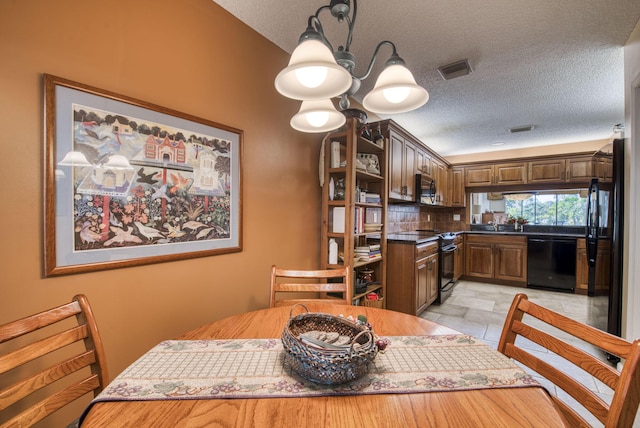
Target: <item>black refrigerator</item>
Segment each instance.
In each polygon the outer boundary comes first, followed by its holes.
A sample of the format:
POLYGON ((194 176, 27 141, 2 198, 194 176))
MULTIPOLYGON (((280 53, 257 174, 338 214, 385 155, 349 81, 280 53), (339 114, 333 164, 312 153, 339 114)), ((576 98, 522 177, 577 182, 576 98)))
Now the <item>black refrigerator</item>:
POLYGON ((623 202, 624 184, 624 139, 614 139, 594 155, 595 167, 607 169, 607 165, 611 165, 611 179, 601 181, 593 179, 589 188, 587 206, 586 248, 587 252, 589 311, 588 318, 591 325, 615 335, 621 336, 623 238, 624 206, 623 202), (596 275, 596 264, 598 260, 598 247, 605 241, 609 241, 610 249, 609 289, 607 294, 600 296, 595 287, 596 275))

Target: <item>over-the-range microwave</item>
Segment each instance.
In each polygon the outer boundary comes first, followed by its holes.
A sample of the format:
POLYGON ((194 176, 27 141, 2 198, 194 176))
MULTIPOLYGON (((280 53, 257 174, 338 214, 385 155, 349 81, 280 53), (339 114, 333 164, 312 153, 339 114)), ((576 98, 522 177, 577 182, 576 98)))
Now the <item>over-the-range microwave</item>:
POLYGON ((428 176, 421 174, 416 174, 416 189, 415 193, 416 197, 416 202, 420 204, 430 205, 434 205, 436 202, 436 183, 434 179, 428 176))

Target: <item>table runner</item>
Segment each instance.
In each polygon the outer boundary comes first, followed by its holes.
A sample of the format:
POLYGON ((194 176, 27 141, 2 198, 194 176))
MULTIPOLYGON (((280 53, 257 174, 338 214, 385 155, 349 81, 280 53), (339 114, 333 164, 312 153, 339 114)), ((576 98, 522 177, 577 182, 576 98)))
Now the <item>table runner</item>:
POLYGON ((509 359, 471 336, 465 335, 439 335, 435 336, 388 336, 389 345, 384 353, 379 353, 371 365, 368 374, 361 378, 341 385, 326 386, 307 381, 283 367, 282 358, 284 351, 280 339, 236 339, 224 340, 164 341, 149 351, 116 377, 94 401, 236 398, 297 397, 309 396, 425 392, 539 385, 534 379, 509 359))

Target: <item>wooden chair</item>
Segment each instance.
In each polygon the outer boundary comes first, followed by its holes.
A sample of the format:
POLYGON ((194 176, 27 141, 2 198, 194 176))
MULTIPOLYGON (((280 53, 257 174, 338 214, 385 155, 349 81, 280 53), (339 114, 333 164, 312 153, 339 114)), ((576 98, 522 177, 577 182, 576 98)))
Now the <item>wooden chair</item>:
POLYGON ((71 302, 0 326, 0 343, 4 349, 10 348, 10 352, 0 355, 0 414, 7 412, 8 407, 16 405, 9 410, 15 415, 10 420, 0 423, 0 428, 13 427, 27 427, 32 425, 91 391, 96 395, 104 388, 108 381, 105 356, 102 343, 89 302, 84 295, 76 295, 71 302))
POLYGON ((271 282, 270 307, 292 305, 297 303, 326 302, 345 304, 351 304, 351 297, 353 293, 351 289, 351 268, 347 266, 342 269, 316 270, 291 270, 278 268, 274 265, 271 270, 271 282), (298 293, 298 295, 290 299, 280 299, 276 300, 276 293, 298 293), (313 298, 301 298, 297 297, 302 293, 313 293, 321 296, 313 298), (341 297, 337 297, 327 296, 326 293, 341 293, 341 297))
MULTIPOLYGON (((513 301, 505 322, 498 347, 499 352, 524 364, 550 381, 575 399, 608 428, 619 428, 632 427, 640 400, 640 338, 631 343, 618 337, 566 317, 529 301, 525 294, 517 294, 513 301), (543 361, 515 343, 517 336, 525 337, 579 367, 609 386, 615 392, 609 406, 598 395, 551 363, 543 361), (542 331, 531 325, 532 318, 527 317, 523 320, 524 313, 529 315, 602 350, 625 360, 621 373, 596 356, 579 349, 554 335, 542 331)), ((553 399, 571 426, 591 426, 564 402, 552 395, 553 399)))

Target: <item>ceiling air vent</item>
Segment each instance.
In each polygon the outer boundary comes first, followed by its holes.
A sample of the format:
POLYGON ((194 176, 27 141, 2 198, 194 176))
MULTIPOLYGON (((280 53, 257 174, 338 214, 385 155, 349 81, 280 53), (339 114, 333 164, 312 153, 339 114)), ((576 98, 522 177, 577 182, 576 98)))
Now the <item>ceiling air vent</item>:
POLYGON ((533 130, 534 126, 535 125, 526 125, 528 126, 523 126, 511 128, 509 130, 510 133, 514 133, 527 132, 533 130))
POLYGON ((468 59, 464 59, 438 68, 438 71, 444 80, 448 80, 470 74, 473 70, 469 63, 468 59))

